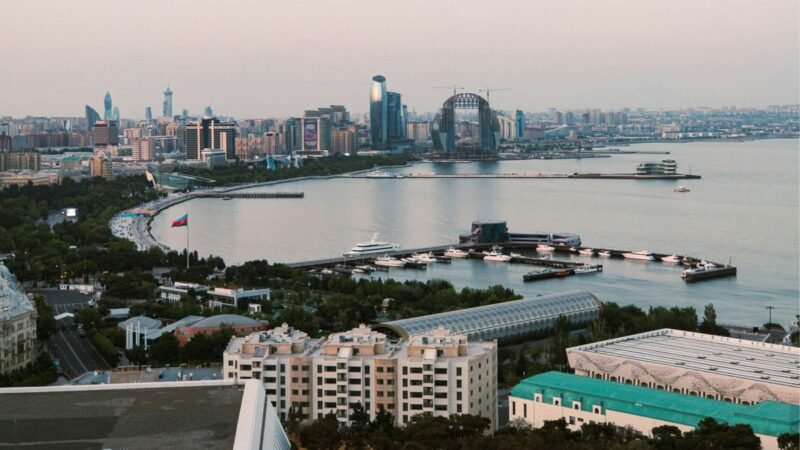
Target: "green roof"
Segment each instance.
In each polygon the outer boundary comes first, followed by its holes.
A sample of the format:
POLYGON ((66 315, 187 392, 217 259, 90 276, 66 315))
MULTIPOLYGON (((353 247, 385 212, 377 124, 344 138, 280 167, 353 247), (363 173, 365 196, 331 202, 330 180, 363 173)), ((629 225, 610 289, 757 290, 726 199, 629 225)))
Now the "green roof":
POLYGON ((750 406, 613 382, 558 372, 548 372, 525 379, 512 389, 511 396, 530 400, 534 399, 534 394, 542 394, 542 403, 552 403, 553 396, 561 398, 561 404, 568 408, 576 401, 581 403, 580 410, 591 411, 594 405, 601 406, 604 415, 606 410, 621 412, 695 427, 703 418, 710 417, 722 422, 750 425, 755 433, 764 435, 777 436, 783 433, 795 433, 800 427, 800 405, 769 401, 750 406))

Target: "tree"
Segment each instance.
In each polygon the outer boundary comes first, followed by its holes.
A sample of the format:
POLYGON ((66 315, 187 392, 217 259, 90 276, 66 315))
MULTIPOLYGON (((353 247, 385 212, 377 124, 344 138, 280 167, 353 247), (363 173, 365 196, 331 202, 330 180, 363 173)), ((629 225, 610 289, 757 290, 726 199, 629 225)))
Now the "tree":
POLYGON ((560 315, 557 319, 551 343, 547 345, 548 363, 555 369, 561 371, 566 370, 568 363, 566 353, 566 349, 569 345, 569 330, 570 328, 568 319, 564 315, 560 315))
POLYGON ((359 401, 351 409, 352 411, 349 417, 351 425, 344 433, 345 443, 346 448, 351 449, 362 449, 366 448, 366 441, 369 432, 370 420, 369 414, 359 401))
POLYGON ((147 363, 148 359, 148 355, 146 351, 142 345, 137 345, 130 349, 125 352, 126 356, 130 362, 137 366, 140 370, 142 365, 147 363))
POLYGON ((87 332, 93 329, 98 330, 102 328, 104 324, 104 319, 96 309, 91 307, 84 307, 75 312, 74 317, 75 322, 83 327, 87 332))
POLYGON ((713 304, 709 304, 704 307, 704 315, 702 323, 698 328, 699 331, 704 333, 725 336, 730 336, 729 331, 716 323, 716 312, 713 304))
POLYGON ((680 441, 682 437, 682 433, 679 428, 669 425, 663 425, 652 429, 651 433, 653 437, 653 445, 656 450, 677 450, 680 441))
POLYGON ((150 359, 159 364, 176 363, 180 361, 180 353, 179 342, 176 336, 171 333, 165 333, 160 336, 152 345, 150 348, 150 359))
POLYGON ((761 450, 761 441, 753 432, 752 428, 748 425, 739 424, 733 425, 717 422, 714 418, 708 417, 699 422, 697 427, 693 430, 685 433, 683 441, 678 448, 699 449, 753 450, 761 450))
POLYGON ((42 342, 47 341, 52 334, 56 333, 58 329, 58 325, 53 313, 53 308, 47 304, 43 296, 39 295, 35 295, 34 300, 37 312, 36 326, 37 328, 37 339, 42 342))
POLYGON ((800 433, 784 433, 779 436, 777 440, 779 449, 782 450, 798 450, 800 447, 800 433))
POLYGON ((303 447, 311 449, 330 450, 335 450, 339 448, 341 444, 341 436, 338 419, 333 413, 328 413, 321 419, 316 420, 310 424, 305 425, 300 429, 299 434, 300 441, 303 447))

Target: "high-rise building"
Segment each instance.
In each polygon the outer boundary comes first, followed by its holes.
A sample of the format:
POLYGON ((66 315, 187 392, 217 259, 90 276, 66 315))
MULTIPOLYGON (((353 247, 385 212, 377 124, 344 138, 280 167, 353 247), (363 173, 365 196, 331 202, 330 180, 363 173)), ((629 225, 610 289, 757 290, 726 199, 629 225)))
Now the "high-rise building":
POLYGON ((456 414, 473 414, 491 419, 491 431, 497 428, 497 341, 468 342, 466 335, 454 334, 442 327, 398 341, 390 341, 387 336, 364 325, 317 340, 308 339, 307 333, 292 329, 285 324, 279 328, 231 340, 223 356, 223 375, 225 379, 260 379, 264 382, 268 398, 276 407, 281 417, 286 420, 290 407, 300 412, 304 419, 316 419, 333 412, 341 423, 347 423, 355 405, 360 403, 373 420, 381 409, 393 414, 397 425, 407 424, 413 415, 425 413, 445 417, 456 414))
POLYGON ((104 115, 103 117, 105 121, 113 120, 113 114, 112 99, 110 93, 111 92, 107 92, 104 98, 104 115))
POLYGON ((148 121, 152 120, 152 110, 150 106, 147 106, 145 112, 145 119, 148 121))
POLYGON ((213 112, 212 108, 210 106, 206 106, 204 109, 204 115, 210 117, 214 115, 213 112))
POLYGON ((200 160, 202 151, 206 149, 219 150, 225 151, 226 159, 233 160, 236 158, 236 129, 234 123, 222 122, 215 118, 205 116, 202 120, 188 124, 185 131, 186 157, 187 160, 200 160))
POLYGON ((92 128, 92 133, 95 147, 102 147, 115 146, 119 144, 119 130, 116 122, 112 121, 97 121, 92 128))
POLYGON ((96 110, 88 105, 85 105, 85 113, 87 124, 87 130, 91 130, 95 123, 100 120, 100 117, 96 110))
POLYGON ((4 152, 0 155, 4 156, 4 161, 0 162, 0 171, 9 170, 24 170, 37 171, 41 169, 41 154, 36 151, 13 151, 11 152, 4 152))
POLYGON ((314 152, 331 151, 331 124, 328 116, 321 116, 313 111, 306 111, 307 115, 300 120, 301 137, 299 141, 300 146, 299 150, 305 152, 314 152))
POLYGON ((168 86, 164 92, 163 111, 163 117, 168 118, 172 118, 173 110, 173 102, 172 97, 173 93, 168 86))
POLYGON ((381 75, 377 75, 372 78, 373 81, 370 96, 370 135, 372 143, 372 147, 379 150, 385 149, 388 144, 388 103, 385 77, 381 75))
POLYGON ((112 171, 112 160, 102 151, 95 154, 90 161, 90 174, 94 177, 101 177, 110 180, 113 178, 112 171))
POLYGON ((524 131, 526 127, 526 122, 525 113, 520 110, 516 110, 514 114, 515 129, 516 135, 516 139, 520 139, 524 138, 524 131))
POLYGON ((354 155, 356 152, 358 147, 356 131, 354 127, 337 127, 332 129, 331 150, 331 154, 343 154, 354 155))
POLYGON ((408 138, 412 140, 418 144, 423 143, 429 140, 431 135, 430 130, 430 122, 409 122, 407 125, 407 134, 408 138))
POLYGON ((136 161, 149 161, 153 160, 154 152, 154 143, 152 138, 148 137, 138 137, 131 140, 132 152, 132 158, 136 161))

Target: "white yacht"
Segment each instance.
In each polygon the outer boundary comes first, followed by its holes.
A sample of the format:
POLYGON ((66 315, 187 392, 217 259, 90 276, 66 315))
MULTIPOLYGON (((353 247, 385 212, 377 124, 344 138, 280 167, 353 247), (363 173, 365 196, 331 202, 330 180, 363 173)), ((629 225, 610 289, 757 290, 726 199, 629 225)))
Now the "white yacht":
POLYGON ((663 257, 660 258, 661 261, 667 263, 680 263, 682 260, 682 258, 674 254, 669 256, 663 257))
POLYGON ((405 267, 405 262, 398 259, 387 256, 381 256, 376 258, 374 264, 380 267, 405 267))
POLYGON ((428 263, 432 263, 437 261, 435 257, 432 253, 428 252, 429 253, 416 253, 412 254, 410 259, 414 260, 418 262, 428 263))
POLYGON ((691 190, 686 187, 681 185, 674 189, 674 192, 684 193, 687 192, 691 192, 689 191, 691 190))
POLYGON ((509 255, 507 255, 500 252, 498 247, 494 247, 491 252, 483 251, 484 256, 483 261, 502 262, 508 262, 513 258, 509 255))
POLYGON ((450 247, 444 252, 444 256, 452 258, 467 258, 469 255, 469 253, 464 251, 460 249, 457 249, 453 247, 450 247))
POLYGON ((611 256, 611 252, 607 250, 602 250, 604 251, 599 251, 597 252, 598 256, 603 257, 609 257, 611 256))
POLYGON ((555 251, 555 247, 548 245, 538 245, 536 249, 537 252, 551 252, 555 251))
POLYGON ((342 254, 347 257, 355 257, 379 253, 383 253, 396 250, 401 247, 398 244, 378 241, 378 235, 376 232, 372 237, 371 241, 363 243, 359 243, 348 252, 342 254))
POLYGON ((623 257, 627 259, 644 260, 652 261, 655 260, 655 256, 651 252, 644 250, 634 252, 629 252, 623 253, 623 257))
POLYGON ((591 248, 583 248, 585 249, 580 249, 578 252, 579 254, 587 256, 591 256, 594 254, 594 250, 591 248))

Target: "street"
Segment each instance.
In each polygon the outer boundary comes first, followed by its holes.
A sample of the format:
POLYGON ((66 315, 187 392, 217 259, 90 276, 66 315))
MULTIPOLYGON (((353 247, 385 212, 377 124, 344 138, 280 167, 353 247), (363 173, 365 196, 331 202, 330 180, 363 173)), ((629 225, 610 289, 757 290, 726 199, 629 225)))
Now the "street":
MULTIPOLYGON (((109 370, 109 366, 85 336, 81 337, 75 326, 72 318, 67 317, 58 321, 59 331, 51 337, 48 343, 48 349, 54 358, 58 358, 60 365, 65 377, 72 379, 86 372, 96 370, 109 370)), ((68 312, 72 313, 77 309, 86 306, 92 297, 76 291, 72 291, 53 289, 30 290, 30 292, 44 296, 48 304, 52 306, 56 315, 68 312)))

